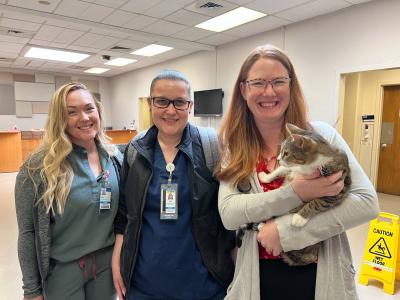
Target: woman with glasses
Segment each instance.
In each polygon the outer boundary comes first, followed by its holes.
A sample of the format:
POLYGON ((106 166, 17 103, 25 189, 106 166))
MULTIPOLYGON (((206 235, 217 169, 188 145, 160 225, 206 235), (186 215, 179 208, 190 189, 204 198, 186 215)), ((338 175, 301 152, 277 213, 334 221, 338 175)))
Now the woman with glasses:
POLYGON ((222 220, 227 229, 236 230, 243 224, 265 222, 257 231, 246 231, 241 246, 238 250, 234 277, 225 299, 232 300, 242 299, 251 300, 282 299, 312 300, 357 299, 351 255, 345 231, 377 216, 379 211, 376 194, 372 185, 342 138, 333 128, 323 122, 309 122, 306 113, 306 106, 296 73, 291 62, 284 52, 270 45, 257 47, 249 54, 242 65, 235 84, 229 109, 223 120, 220 132, 222 143, 222 163, 216 174, 220 180, 219 199, 219 209, 222 220), (256 175, 260 172, 271 172, 279 165, 277 158, 281 143, 285 137, 285 123, 291 123, 301 128, 315 130, 323 136, 332 144, 346 152, 350 163, 352 182, 348 196, 341 205, 315 216, 303 227, 292 227, 289 212, 303 203, 322 196, 336 195, 344 188, 340 172, 322 178, 317 170, 313 175, 295 177, 288 185, 282 186, 283 178, 279 178, 269 183, 261 183, 256 175), (283 262, 280 256, 281 252, 301 249, 323 241, 316 262, 303 266, 290 266, 283 262))
POLYGON ((193 105, 189 81, 179 72, 165 69, 152 80, 148 101, 154 124, 148 131, 139 134, 127 147, 121 174, 121 194, 118 214, 115 222, 116 240, 112 262, 114 282, 119 298, 139 300, 152 299, 201 300, 199 299, 222 300, 226 293, 226 289, 233 276, 233 263, 230 256, 230 252, 234 246, 233 232, 229 232, 223 227, 218 211, 217 203, 218 183, 206 165, 205 156, 197 128, 187 121, 193 105))

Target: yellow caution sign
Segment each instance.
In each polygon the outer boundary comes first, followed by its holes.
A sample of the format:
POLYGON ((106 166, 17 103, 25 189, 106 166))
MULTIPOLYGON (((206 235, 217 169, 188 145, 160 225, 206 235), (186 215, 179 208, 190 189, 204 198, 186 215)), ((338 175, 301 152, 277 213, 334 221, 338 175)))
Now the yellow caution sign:
POLYGON ((397 257, 400 250, 399 235, 399 216, 387 213, 381 212, 378 218, 370 222, 369 231, 363 259, 360 274, 359 283, 366 285, 368 285, 368 279, 374 279, 382 282, 385 293, 394 294, 395 279, 400 279, 400 262, 397 257))

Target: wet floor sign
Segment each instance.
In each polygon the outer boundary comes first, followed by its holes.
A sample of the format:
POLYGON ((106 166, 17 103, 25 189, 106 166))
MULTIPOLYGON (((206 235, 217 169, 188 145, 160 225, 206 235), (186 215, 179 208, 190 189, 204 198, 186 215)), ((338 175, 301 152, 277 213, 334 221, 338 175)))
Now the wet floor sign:
POLYGON ((394 294, 395 279, 400 279, 400 258, 398 254, 400 250, 399 235, 399 216, 387 213, 381 212, 378 218, 374 220, 370 223, 368 236, 360 273, 359 283, 366 285, 368 285, 368 279, 374 279, 383 283, 383 288, 386 293, 394 294))

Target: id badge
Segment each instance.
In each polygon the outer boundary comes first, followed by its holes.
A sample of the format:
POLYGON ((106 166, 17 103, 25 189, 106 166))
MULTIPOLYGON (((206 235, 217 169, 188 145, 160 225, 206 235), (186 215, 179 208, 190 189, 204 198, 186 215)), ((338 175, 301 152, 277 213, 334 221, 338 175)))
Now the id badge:
POLYGON ((99 207, 100 211, 103 211, 111 209, 111 186, 102 186, 100 190, 100 205, 99 207))
POLYGON ((165 220, 174 220, 178 219, 178 185, 176 184, 162 184, 161 187, 160 215, 160 219, 165 220))

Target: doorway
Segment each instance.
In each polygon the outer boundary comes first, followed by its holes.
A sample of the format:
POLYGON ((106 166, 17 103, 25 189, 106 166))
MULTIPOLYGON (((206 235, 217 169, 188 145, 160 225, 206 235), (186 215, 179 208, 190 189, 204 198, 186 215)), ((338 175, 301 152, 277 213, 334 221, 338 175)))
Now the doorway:
POLYGON ((400 113, 400 85, 395 85, 391 86, 383 86, 383 101, 381 125, 379 160, 377 184, 377 191, 388 194, 396 195, 400 195, 400 113))
POLYGON ((139 116, 139 125, 138 123, 139 129, 138 127, 139 132, 147 129, 153 126, 153 122, 150 110, 147 99, 147 97, 139 97, 138 106, 139 104, 139 110, 138 108, 139 116))

